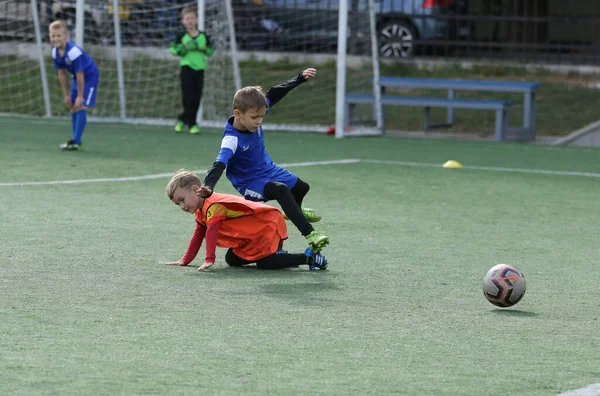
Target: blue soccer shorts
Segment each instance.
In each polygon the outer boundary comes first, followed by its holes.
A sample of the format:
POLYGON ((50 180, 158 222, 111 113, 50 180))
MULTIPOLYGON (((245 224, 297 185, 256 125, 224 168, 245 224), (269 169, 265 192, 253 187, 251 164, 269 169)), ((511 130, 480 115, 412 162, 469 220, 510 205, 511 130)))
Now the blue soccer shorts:
MULTIPOLYGON (((95 107, 96 97, 97 93, 98 81, 85 81, 84 83, 83 106, 88 107, 95 107)), ((74 80, 71 89, 71 98, 73 104, 77 96, 77 85, 74 80)))
POLYGON ((244 196, 246 200, 255 201, 269 201, 264 196, 264 187, 269 182, 279 182, 285 184, 291 189, 296 185, 298 178, 296 175, 283 168, 276 166, 268 176, 257 178, 243 185, 238 186, 234 186, 238 192, 244 196))

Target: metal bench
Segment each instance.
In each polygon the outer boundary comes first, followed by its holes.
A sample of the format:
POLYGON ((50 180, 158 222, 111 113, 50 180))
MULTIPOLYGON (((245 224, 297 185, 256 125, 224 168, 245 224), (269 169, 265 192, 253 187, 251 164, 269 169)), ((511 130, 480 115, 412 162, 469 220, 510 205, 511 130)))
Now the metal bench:
MULTIPOLYGON (((508 108, 512 105, 512 101, 508 100, 488 100, 443 98, 392 96, 386 95, 382 95, 382 106, 393 105, 419 107, 425 107, 425 117, 424 126, 427 130, 430 126, 430 108, 436 107, 452 109, 456 108, 467 109, 472 109, 493 110, 496 112, 495 123, 495 140, 506 140, 507 136, 508 123, 507 116, 508 108)), ((374 104, 376 98, 371 94, 363 94, 351 93, 345 95, 346 115, 346 125, 351 125, 356 104, 374 104)))

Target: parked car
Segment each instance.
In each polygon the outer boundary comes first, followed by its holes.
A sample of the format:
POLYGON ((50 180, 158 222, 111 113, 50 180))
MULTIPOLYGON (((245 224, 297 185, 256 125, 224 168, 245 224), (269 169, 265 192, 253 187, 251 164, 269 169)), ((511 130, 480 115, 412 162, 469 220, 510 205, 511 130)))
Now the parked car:
POLYGON ((413 1, 399 0, 383 0, 379 4, 377 11, 377 26, 380 54, 385 57, 399 57, 404 58, 412 56, 417 48, 424 45, 429 41, 448 40, 466 40, 472 35, 472 29, 468 24, 453 18, 467 13, 467 0, 417 0, 413 1))
MULTIPOLYGON (((467 39, 471 33, 470 27, 459 22, 454 16, 466 14, 467 0, 376 0, 376 20, 380 54, 384 57, 397 57, 404 58, 413 56, 417 48, 438 40, 456 40, 467 39)), ((270 17, 280 23, 288 36, 298 45, 335 48, 337 43, 339 0, 267 0, 270 17)), ((368 27, 364 22, 360 27, 352 22, 356 16, 366 22, 367 0, 349 0, 349 36, 354 40, 348 45, 355 45, 357 54, 361 52, 369 40, 368 27)))

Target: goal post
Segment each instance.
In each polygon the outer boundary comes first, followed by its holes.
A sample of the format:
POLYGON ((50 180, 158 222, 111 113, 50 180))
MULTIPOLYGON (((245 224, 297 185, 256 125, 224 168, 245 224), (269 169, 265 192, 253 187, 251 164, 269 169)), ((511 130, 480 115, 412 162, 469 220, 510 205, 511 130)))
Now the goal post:
POLYGON ((336 115, 335 134, 336 138, 341 138, 344 136, 344 132, 346 125, 345 99, 346 89, 346 61, 347 41, 348 1, 341 1, 340 3, 338 21, 338 37, 337 60, 336 109, 336 115))
MULTIPOLYGON (((122 52, 120 23, 118 12, 113 12, 113 23, 115 42, 115 47, 118 89, 119 107, 119 117, 122 121, 127 119, 126 99, 124 74, 123 65, 123 60, 121 56, 119 56, 122 52)), ((112 0, 113 10, 119 10, 119 0, 112 0)))
MULTIPOLYGON (((349 23, 349 1, 341 1, 339 6, 338 27, 337 72, 336 101, 336 114, 335 137, 340 138, 348 136, 379 135, 383 134, 383 113, 381 103, 381 94, 379 60, 379 49, 377 37, 376 19, 375 15, 377 5, 376 1, 361 2, 357 1, 351 2, 354 7, 351 11, 356 14, 352 19, 354 23, 349 23), (362 86, 360 90, 364 93, 367 76, 359 71, 348 73, 349 67, 347 60, 348 51, 347 38, 351 35, 350 28, 355 30, 353 37, 362 34, 368 36, 368 51, 365 56, 370 56, 372 74, 369 79, 372 89, 373 100, 372 113, 372 119, 359 125, 350 125, 351 120, 347 110, 345 97, 348 91, 348 87, 353 85, 347 84, 348 78, 362 86)), ((361 64, 362 70, 364 70, 364 64, 361 64)))
POLYGON ((52 117, 52 110, 47 76, 43 52, 44 48, 43 43, 40 20, 38 9, 40 8, 37 0, 31 0, 32 18, 33 19, 36 49, 38 53, 39 68, 44 102, 45 117, 52 117))
MULTIPOLYGON (((231 0, 226 0, 224 2, 230 43, 229 44, 229 51, 230 53, 234 87, 236 91, 241 88, 241 76, 239 66, 239 60, 237 54, 237 45, 235 36, 236 34, 231 0)), ((198 26, 198 30, 202 32, 206 32, 206 0, 197 0, 198 26)), ((204 122, 204 105, 205 101, 204 94, 197 115, 196 120, 199 125, 206 125, 204 122)))

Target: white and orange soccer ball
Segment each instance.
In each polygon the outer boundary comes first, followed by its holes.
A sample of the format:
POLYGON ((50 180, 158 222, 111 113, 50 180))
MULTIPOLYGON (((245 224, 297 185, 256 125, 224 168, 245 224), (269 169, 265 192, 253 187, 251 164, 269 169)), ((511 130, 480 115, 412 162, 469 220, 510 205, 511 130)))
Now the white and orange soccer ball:
POLYGON ((522 298, 526 290, 526 282, 523 273, 514 266, 507 264, 498 264, 491 268, 484 277, 483 282, 483 292, 488 301, 493 304, 500 307, 509 307, 518 303, 522 298))

